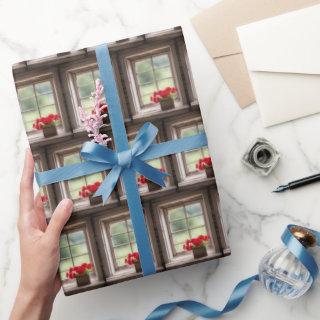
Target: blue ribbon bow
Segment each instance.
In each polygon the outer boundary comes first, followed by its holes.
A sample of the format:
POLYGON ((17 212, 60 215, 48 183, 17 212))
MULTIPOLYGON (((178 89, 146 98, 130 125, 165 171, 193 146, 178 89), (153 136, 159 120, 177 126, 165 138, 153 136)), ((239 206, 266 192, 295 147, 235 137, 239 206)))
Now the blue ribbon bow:
POLYGON ((156 272, 147 228, 145 224, 142 205, 136 179, 136 171, 155 183, 165 187, 164 178, 169 175, 145 163, 146 161, 173 154, 187 151, 207 146, 207 140, 204 132, 197 135, 156 144, 152 144, 159 130, 150 123, 145 123, 138 132, 131 148, 129 146, 118 93, 108 49, 106 45, 96 46, 96 55, 101 77, 108 106, 108 110, 116 151, 89 141, 84 144, 80 154, 86 161, 82 163, 68 165, 43 172, 36 172, 36 178, 39 186, 42 186, 71 179, 107 170, 111 170, 96 192, 95 196, 102 195, 104 204, 106 203, 120 176, 121 176, 125 189, 133 228, 139 253, 142 270, 144 275, 152 274, 156 272))
MULTIPOLYGON (((228 301, 222 310, 213 309, 201 303, 195 301, 187 300, 163 304, 159 306, 150 313, 146 320, 162 320, 176 308, 179 307, 195 315, 208 319, 216 318, 221 316, 225 313, 229 312, 237 308, 245 297, 253 282, 255 281, 259 281, 259 275, 257 274, 238 283, 234 289, 228 301)), ((294 236, 291 231, 292 227, 298 227, 294 225, 288 225, 281 237, 281 240, 288 249, 306 268, 309 272, 314 282, 319 273, 319 269, 314 258, 298 240, 294 236)), ((317 245, 320 246, 320 233, 311 229, 307 229, 316 237, 317 245)))

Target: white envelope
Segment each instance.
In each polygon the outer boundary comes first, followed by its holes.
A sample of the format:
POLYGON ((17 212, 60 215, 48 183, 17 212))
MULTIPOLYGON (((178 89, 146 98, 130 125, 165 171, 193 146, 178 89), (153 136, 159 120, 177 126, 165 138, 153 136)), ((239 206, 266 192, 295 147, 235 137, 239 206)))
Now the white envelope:
POLYGON ((246 25, 237 29, 244 55, 247 65, 264 126, 269 126, 295 119, 320 112, 320 5, 311 7, 246 25))

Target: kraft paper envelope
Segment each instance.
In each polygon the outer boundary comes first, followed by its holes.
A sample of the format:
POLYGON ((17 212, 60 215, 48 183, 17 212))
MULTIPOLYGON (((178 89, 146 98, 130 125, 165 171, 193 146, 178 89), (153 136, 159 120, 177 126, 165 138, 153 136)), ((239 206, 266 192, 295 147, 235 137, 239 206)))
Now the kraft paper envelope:
POLYGON ((255 102, 255 98, 243 56, 236 29, 238 27, 253 22, 310 6, 320 4, 320 0, 225 0, 207 9, 192 19, 193 24, 198 34, 214 60, 222 76, 241 107, 245 107, 255 102))
POLYGON ((247 25, 238 29, 241 44, 251 79, 264 126, 269 126, 295 119, 320 112, 320 5, 319 5, 247 25))

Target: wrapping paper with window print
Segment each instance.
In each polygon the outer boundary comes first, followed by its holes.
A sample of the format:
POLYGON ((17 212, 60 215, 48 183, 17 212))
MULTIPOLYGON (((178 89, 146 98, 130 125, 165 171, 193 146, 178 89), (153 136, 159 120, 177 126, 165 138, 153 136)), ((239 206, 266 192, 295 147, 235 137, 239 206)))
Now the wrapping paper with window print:
POLYGON ((201 133, 195 136, 188 137, 157 144, 153 144, 158 131, 158 129, 150 123, 145 123, 139 131, 131 148, 129 148, 128 140, 112 66, 108 48, 105 44, 96 47, 96 55, 102 82, 104 87, 108 110, 116 152, 103 146, 90 142, 85 143, 81 151, 81 155, 86 161, 82 163, 78 164, 69 165, 43 172, 36 172, 36 178, 39 186, 42 186, 83 176, 90 174, 100 172, 111 168, 111 170, 95 194, 95 196, 102 195, 104 202, 107 201, 118 180, 121 176, 125 189, 133 228, 139 253, 143 275, 155 274, 156 270, 154 262, 147 228, 145 224, 142 205, 135 175, 138 172, 157 184, 164 186, 164 178, 169 175, 148 165, 145 161, 185 151, 189 151, 195 149, 207 146, 207 141, 205 133, 201 133))

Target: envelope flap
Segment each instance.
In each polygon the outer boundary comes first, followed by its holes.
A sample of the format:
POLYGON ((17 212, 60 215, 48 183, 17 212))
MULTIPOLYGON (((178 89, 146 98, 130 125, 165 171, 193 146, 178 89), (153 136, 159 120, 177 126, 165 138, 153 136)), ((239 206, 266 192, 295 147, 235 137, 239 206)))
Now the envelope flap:
POLYGON ((225 0, 205 10, 193 18, 192 22, 196 30, 204 44, 213 58, 235 54, 242 52, 236 28, 243 25, 270 17, 276 16, 284 13, 320 3, 320 0, 225 0))
POLYGON ((320 74, 320 5, 319 5, 296 11, 272 18, 257 22, 238 28, 240 40, 248 69, 251 71, 261 71, 280 72, 297 73, 320 74))

